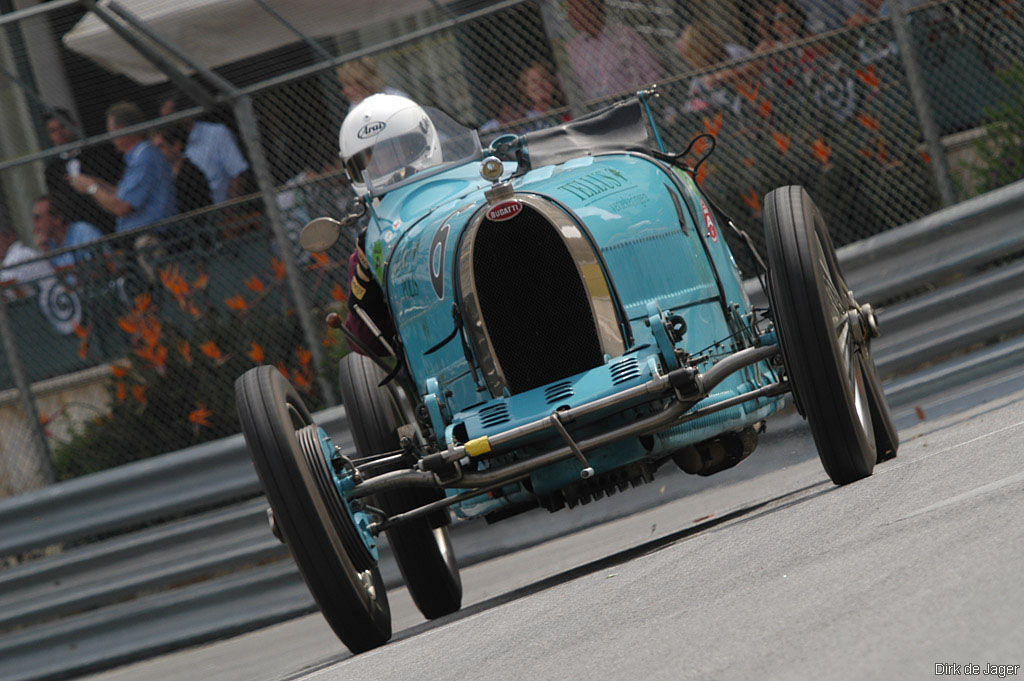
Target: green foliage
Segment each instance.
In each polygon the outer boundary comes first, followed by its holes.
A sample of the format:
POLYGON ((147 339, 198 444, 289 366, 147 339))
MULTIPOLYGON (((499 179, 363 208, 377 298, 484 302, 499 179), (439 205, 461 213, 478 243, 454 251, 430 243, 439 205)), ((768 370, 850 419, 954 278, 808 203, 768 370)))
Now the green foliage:
POLYGON ((1000 74, 1000 78, 1005 84, 1011 96, 1000 105, 986 109, 985 135, 973 144, 977 162, 965 165, 968 175, 968 182, 976 193, 984 193, 1024 178, 1024 65, 1015 65, 1000 74))

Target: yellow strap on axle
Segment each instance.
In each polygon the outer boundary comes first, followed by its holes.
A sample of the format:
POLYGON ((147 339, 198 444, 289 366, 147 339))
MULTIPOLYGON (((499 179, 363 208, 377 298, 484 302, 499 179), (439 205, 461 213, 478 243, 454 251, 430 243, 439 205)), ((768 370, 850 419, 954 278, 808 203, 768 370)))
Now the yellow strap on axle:
POLYGON ((465 443, 464 447, 465 453, 471 457, 485 454, 491 451, 491 447, 487 436, 482 436, 465 443))

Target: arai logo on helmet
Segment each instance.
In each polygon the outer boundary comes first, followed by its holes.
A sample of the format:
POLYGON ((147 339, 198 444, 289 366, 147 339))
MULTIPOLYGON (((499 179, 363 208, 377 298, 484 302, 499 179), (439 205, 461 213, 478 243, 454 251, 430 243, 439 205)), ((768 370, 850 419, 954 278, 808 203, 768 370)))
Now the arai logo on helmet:
POLYGON ((357 133, 357 138, 364 139, 377 135, 386 128, 386 123, 382 121, 373 121, 363 126, 357 133))
POLYGON ((501 202, 490 208, 487 212, 486 216, 489 221, 505 221, 511 219, 520 213, 522 209, 522 204, 516 199, 501 202))

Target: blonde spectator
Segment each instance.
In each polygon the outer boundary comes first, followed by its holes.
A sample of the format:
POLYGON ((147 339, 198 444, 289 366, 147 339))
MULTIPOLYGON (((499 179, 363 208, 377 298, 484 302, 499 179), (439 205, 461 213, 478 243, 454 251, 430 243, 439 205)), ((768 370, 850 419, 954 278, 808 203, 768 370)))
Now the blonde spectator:
POLYGON ((363 57, 343 64, 337 68, 336 73, 342 85, 342 90, 352 107, 370 95, 380 93, 409 97, 406 93, 398 89, 387 85, 384 78, 376 64, 370 57, 363 57))

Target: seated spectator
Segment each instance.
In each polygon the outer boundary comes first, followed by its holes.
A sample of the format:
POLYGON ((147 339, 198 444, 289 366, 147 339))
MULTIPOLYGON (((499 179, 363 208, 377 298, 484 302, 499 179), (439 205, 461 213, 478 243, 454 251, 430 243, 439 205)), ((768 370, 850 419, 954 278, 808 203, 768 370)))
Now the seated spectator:
MULTIPOLYGON (((69 221, 70 218, 51 205, 51 197, 43 195, 35 201, 32 215, 34 236, 38 245, 47 252, 65 248, 80 246, 102 238, 102 234, 98 228, 87 222, 79 220, 69 221)), ((54 268, 67 266, 92 258, 89 249, 78 249, 50 257, 49 261, 54 268)))
POLYGON ((524 115, 521 103, 509 91, 506 80, 501 79, 489 81, 484 98, 486 110, 491 117, 479 126, 479 132, 483 137, 500 132, 508 131, 510 124, 522 119, 524 115))
POLYGON ((662 67, 640 35, 632 28, 619 23, 606 23, 605 0, 568 0, 567 9, 568 21, 576 33, 566 45, 568 57, 585 100, 601 99, 626 94, 661 80, 664 74, 662 67))
POLYGON ((527 105, 523 117, 529 120, 520 128, 519 133, 530 132, 569 120, 570 116, 566 113, 556 116, 554 110, 563 106, 560 89, 548 67, 540 61, 535 61, 522 71, 518 80, 519 93, 527 105))
POLYGON ((364 57, 343 64, 337 68, 336 72, 345 96, 349 101, 350 106, 354 106, 370 95, 381 93, 409 97, 409 95, 397 88, 387 85, 383 76, 373 59, 369 57, 364 57))
MULTIPOLYGON (((0 229, 0 283, 35 284, 41 288, 52 282, 53 269, 39 251, 22 243, 13 231, 5 229, 0 229)), ((5 297, 9 299, 14 297, 16 292, 9 289, 4 292, 5 297)))
MULTIPOLYGON (((212 202, 217 203, 244 195, 246 191, 246 173, 249 169, 249 165, 238 145, 230 128, 222 123, 206 120, 189 119, 183 122, 187 136, 184 155, 202 171, 208 180, 212 202)), ((169 115, 179 109, 184 96, 179 94, 168 98, 161 105, 159 111, 161 115, 169 115)))
MULTIPOLYGON (((44 170, 46 188, 54 204, 61 204, 66 215, 94 224, 107 234, 114 230, 114 217, 102 209, 87 196, 83 196, 74 191, 66 177, 82 174, 99 178, 110 183, 116 182, 123 172, 124 162, 111 145, 104 144, 63 152, 46 163, 44 170)), ((47 135, 55 147, 69 144, 80 139, 73 129, 77 126, 68 111, 64 109, 54 109, 45 118, 44 122, 47 135)))
MULTIPOLYGON (((116 232, 123 232, 153 223, 177 214, 173 178, 169 165, 164 157, 141 132, 133 132, 114 138, 113 145, 125 156, 125 172, 115 187, 99 178, 86 175, 69 176, 69 180, 76 191, 91 196, 99 206, 116 217, 116 232)), ((107 129, 111 132, 143 123, 145 118, 140 108, 131 102, 121 102, 109 107, 107 114, 107 129)))
MULTIPOLYGON (((749 49, 733 43, 727 43, 717 29, 705 20, 698 20, 687 26, 675 44, 676 49, 689 66, 695 70, 705 70, 728 61, 749 56, 753 53, 749 49)), ((685 106, 685 111, 698 111, 710 106, 723 107, 738 107, 738 96, 724 87, 758 77, 762 66, 755 62, 749 62, 738 67, 722 69, 693 78, 689 88, 689 99, 685 106)))
POLYGON ((188 136, 185 126, 175 125, 152 133, 151 140, 169 162, 175 183, 178 212, 187 213, 207 207, 212 204, 209 182, 206 175, 184 154, 188 136))

